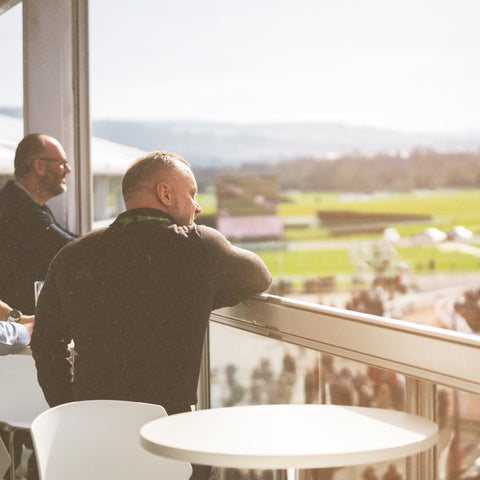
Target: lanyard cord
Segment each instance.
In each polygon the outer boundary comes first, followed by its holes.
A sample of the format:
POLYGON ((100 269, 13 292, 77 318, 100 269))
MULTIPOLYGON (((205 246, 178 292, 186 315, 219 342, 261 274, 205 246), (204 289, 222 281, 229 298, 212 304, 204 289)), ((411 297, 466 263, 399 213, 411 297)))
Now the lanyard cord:
POLYGON ((117 223, 121 225, 126 226, 135 223, 139 223, 143 222, 152 221, 165 222, 172 223, 170 219, 165 217, 160 217, 144 215, 135 215, 137 216, 123 218, 118 220, 117 223))

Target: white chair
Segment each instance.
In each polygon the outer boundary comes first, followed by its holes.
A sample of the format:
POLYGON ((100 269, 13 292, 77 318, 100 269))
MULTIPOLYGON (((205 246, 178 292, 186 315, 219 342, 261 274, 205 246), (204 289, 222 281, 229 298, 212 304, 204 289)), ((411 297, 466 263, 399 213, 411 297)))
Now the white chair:
POLYGON ((37 379, 37 373, 33 358, 28 347, 21 354, 0 356, 0 426, 9 433, 8 449, 11 462, 10 479, 15 480, 15 468, 19 465, 15 458, 14 445, 15 434, 19 431, 28 431, 35 417, 49 408, 37 379))
POLYGON ((144 450, 140 443, 140 428, 147 422, 167 415, 165 409, 160 405, 114 400, 87 400, 60 405, 41 414, 33 422, 31 430, 40 478, 40 480, 75 480, 96 479, 187 480, 191 476, 192 468, 189 463, 165 459, 144 450))
POLYGON ((4 476, 10 465, 10 457, 6 448, 2 440, 0 438, 0 478, 4 478, 4 476))

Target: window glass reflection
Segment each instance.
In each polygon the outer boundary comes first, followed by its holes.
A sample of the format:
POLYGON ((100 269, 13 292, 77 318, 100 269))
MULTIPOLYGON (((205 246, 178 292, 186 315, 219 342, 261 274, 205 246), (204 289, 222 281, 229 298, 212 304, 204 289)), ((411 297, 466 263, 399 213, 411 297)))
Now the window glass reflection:
POLYGON ((21 3, 0 15, 0 44, 9 46, 2 49, 2 71, 0 78, 0 189, 9 180, 13 178, 13 160, 14 150, 19 141, 23 138, 23 114, 22 110, 23 100, 23 71, 21 59, 22 55, 22 8, 21 3))

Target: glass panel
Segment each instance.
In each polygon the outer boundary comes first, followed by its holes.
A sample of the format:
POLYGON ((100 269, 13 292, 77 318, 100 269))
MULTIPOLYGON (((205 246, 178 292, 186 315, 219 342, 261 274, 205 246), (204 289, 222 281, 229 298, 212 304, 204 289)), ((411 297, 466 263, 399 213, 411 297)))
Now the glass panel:
MULTIPOLYGON (((421 6, 410 0, 386 8, 380 1, 369 2, 372 8, 359 7, 358 2, 319 2, 304 0, 298 3, 247 0, 237 4, 207 1, 198 5, 188 0, 173 3, 139 2, 133 8, 120 8, 115 0, 90 3, 92 131, 95 136, 145 151, 168 148, 184 156, 191 164, 198 180, 200 205, 207 207, 197 222, 215 226, 234 242, 258 252, 275 277, 271 293, 344 307, 445 328, 477 330, 478 317, 473 326, 460 320, 452 324, 454 305, 480 284, 478 236, 480 232, 478 153, 478 68, 479 32, 474 20, 480 12, 477 3, 427 2, 421 6), (143 35, 124 35, 141 29, 143 35), (436 22, 430 21, 434 9, 436 22)), ((120 162, 121 151, 111 149, 104 158, 92 157, 96 222, 115 215, 123 208, 117 183, 105 180, 102 164, 109 165, 109 176, 119 176, 139 152, 124 150, 126 163, 120 162)))
POLYGON ((0 84, 0 189, 9 179, 13 178, 13 160, 16 146, 23 136, 23 79, 22 56, 22 6, 19 4, 0 15, 0 44, 2 48, 0 84))
POLYGON ((438 396, 437 400, 438 408, 439 440, 437 449, 439 480, 474 480, 480 478, 480 397, 470 393, 438 387, 438 396))
POLYGON ((228 406, 250 404, 301 403, 318 403, 344 405, 368 406, 380 408, 391 408, 402 411, 405 407, 405 380, 403 376, 392 372, 388 372, 353 361, 318 352, 211 322, 210 330, 211 403, 213 408, 228 406))
MULTIPOLYGON (((211 405, 214 408, 226 406, 254 404, 289 403, 304 403, 304 393, 301 386, 302 382, 301 375, 297 365, 299 361, 306 362, 305 355, 311 355, 307 351, 299 347, 289 345, 270 339, 210 322, 210 330, 211 405)), ((316 355, 311 353, 312 361, 316 355)))
MULTIPOLYGON (((405 378, 393 372, 384 371, 361 363, 296 346, 215 323, 210 321, 211 404, 212 408, 238 405, 288 403, 317 403, 365 406, 401 410, 405 409, 405 378)), ((303 479, 363 480, 386 479, 405 478, 405 460, 344 468, 302 472, 303 479)), ((272 472, 228 470, 219 470, 220 478, 255 479, 271 478, 272 472)))
POLYGON ((114 175, 108 176, 94 173, 93 182, 93 195, 94 217, 94 222, 97 227, 103 224, 103 221, 107 221, 107 223, 125 209, 122 194, 121 185, 122 175, 114 175))
MULTIPOLYGON (((211 375, 212 407, 235 405, 275 403, 319 403, 366 406, 404 411, 406 402, 405 379, 402 375, 385 371, 346 359, 295 346, 211 322, 211 375)), ((465 392, 454 390, 437 385, 437 416, 439 428, 439 439, 436 451, 438 475, 439 480, 471 480, 480 478, 480 396, 465 392)), ((366 480, 404 479, 406 469, 404 458, 397 461, 330 470, 301 471, 301 479, 366 480)), ((222 478, 237 478, 241 479, 270 478, 271 472, 221 471, 222 478)))

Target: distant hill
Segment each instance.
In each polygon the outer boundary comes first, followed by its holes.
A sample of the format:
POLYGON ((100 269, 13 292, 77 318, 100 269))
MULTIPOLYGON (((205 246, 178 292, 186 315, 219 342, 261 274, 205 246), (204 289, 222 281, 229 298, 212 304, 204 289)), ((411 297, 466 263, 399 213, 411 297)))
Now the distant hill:
MULTIPOLYGON (((92 124, 92 132, 94 136, 147 151, 162 150, 170 150, 182 155, 196 168, 226 167, 252 163, 276 164, 282 161, 298 158, 335 158, 348 154, 359 156, 372 155, 394 151, 400 152, 423 148, 432 149, 439 152, 452 152, 456 151, 475 152, 480 151, 480 131, 462 135, 444 134, 408 134, 391 130, 367 127, 351 126, 332 123, 302 123, 248 124, 166 121, 138 121, 94 120, 92 124)), ((0 107, 0 114, 21 117, 21 108, 0 107)))
POLYGON ((368 155, 393 151, 410 151, 417 148, 430 148, 439 152, 462 151, 478 151, 480 147, 480 131, 474 134, 464 135, 428 134, 407 134, 390 130, 366 127, 355 127, 333 123, 249 124, 186 122, 160 122, 116 121, 93 121, 92 131, 96 136, 149 151, 158 150, 170 150, 182 155, 196 168, 207 167, 236 165, 248 163, 277 163, 284 160, 301 157, 332 158, 347 154, 368 155))

